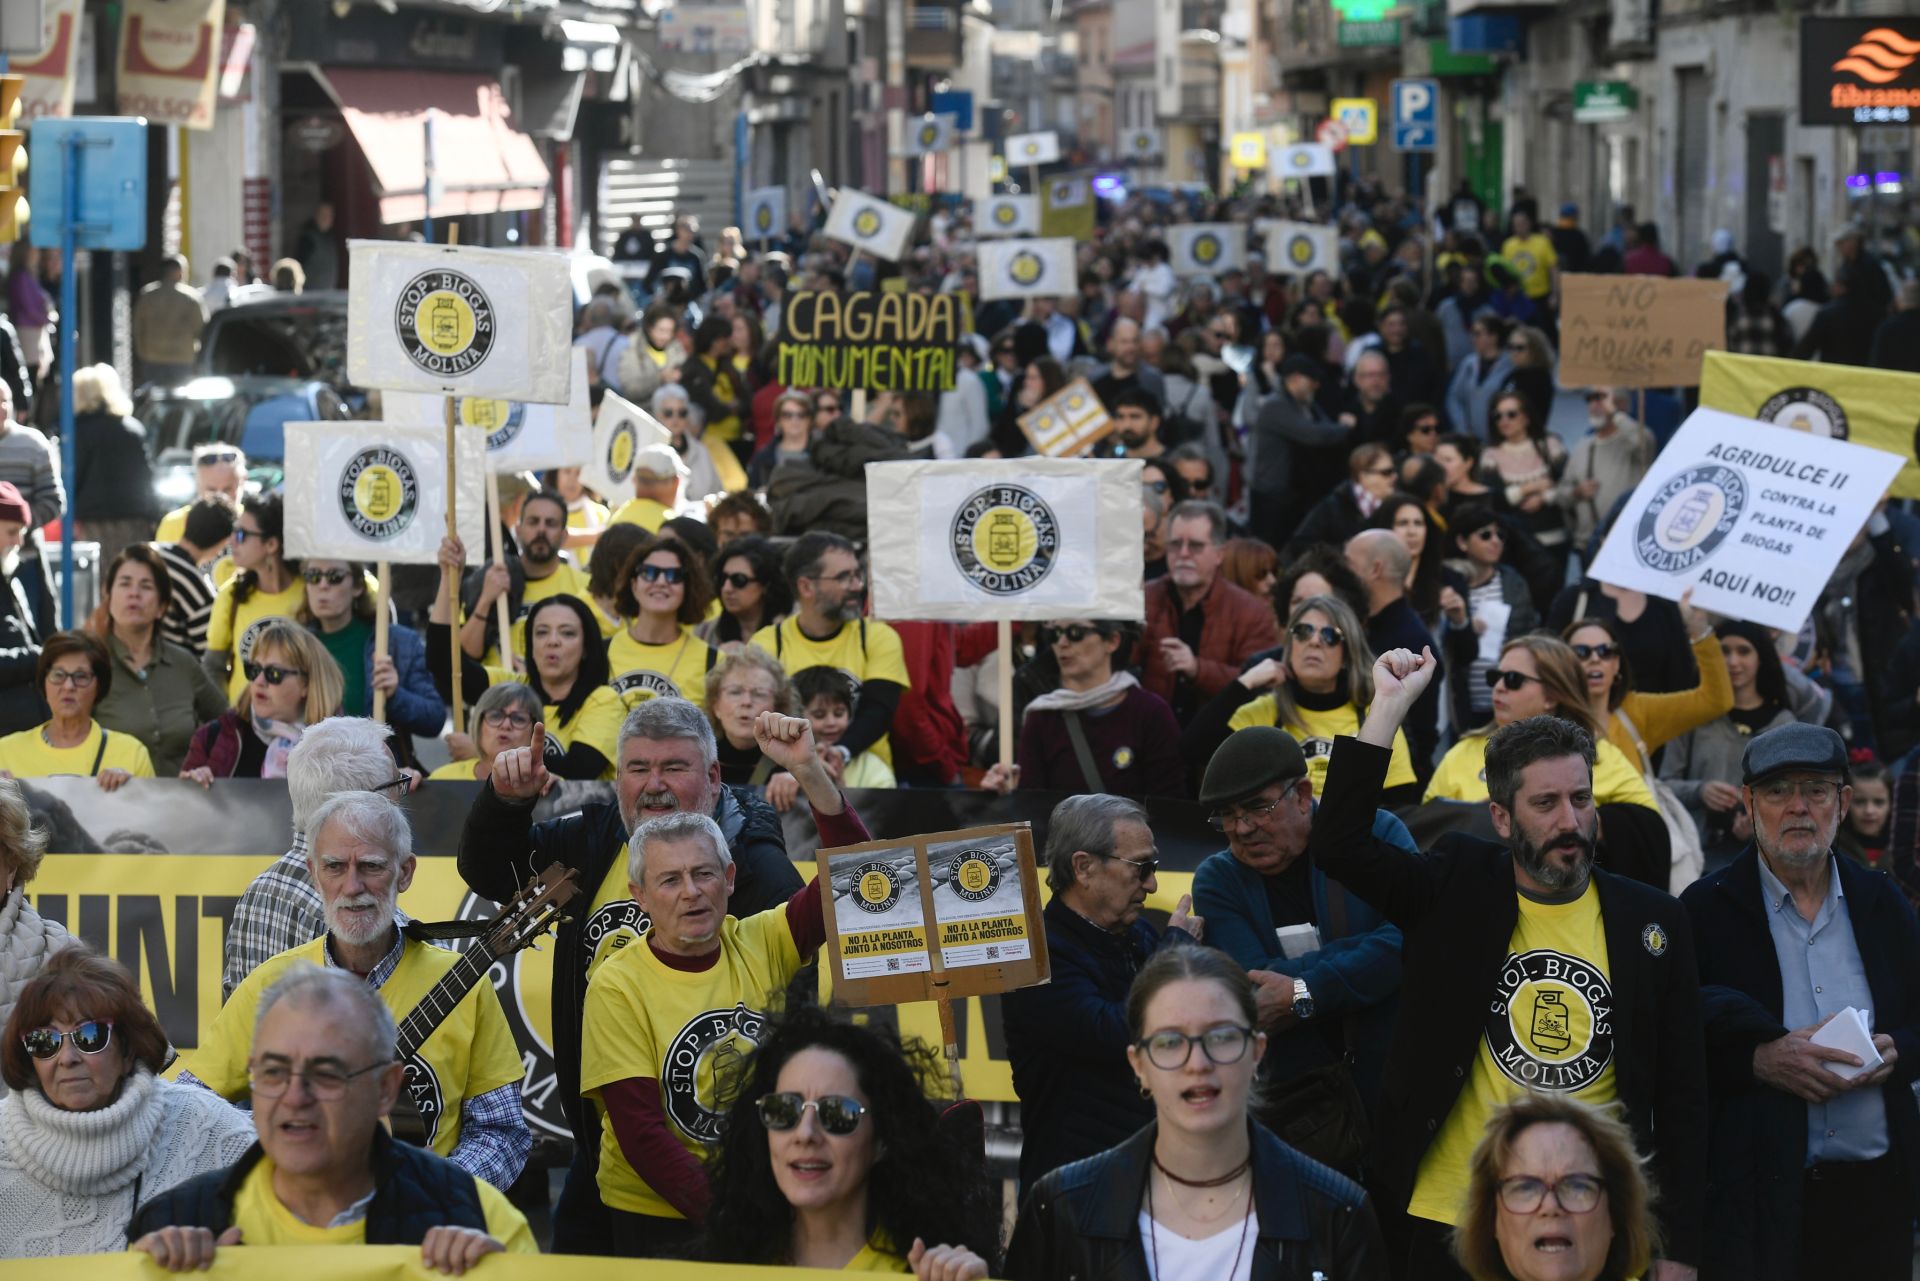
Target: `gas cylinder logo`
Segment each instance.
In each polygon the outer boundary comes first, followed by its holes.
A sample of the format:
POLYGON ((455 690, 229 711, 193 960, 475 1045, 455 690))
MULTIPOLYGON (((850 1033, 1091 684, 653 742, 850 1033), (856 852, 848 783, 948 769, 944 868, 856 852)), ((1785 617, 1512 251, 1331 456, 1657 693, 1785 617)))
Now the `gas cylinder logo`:
POLYGON ((461 273, 436 268, 416 275, 400 292, 395 314, 395 327, 401 346, 413 364, 430 373, 443 376, 462 376, 470 373, 488 358, 496 337, 494 305, 477 283, 461 273))
POLYGON ((344 517, 356 533, 365 538, 384 541, 397 537, 409 527, 418 509, 419 480, 412 464, 403 454, 382 445, 358 451, 341 471, 337 494, 344 517))
POLYGON ((1689 468, 1668 479, 1658 489, 1639 518, 1634 541, 1634 553, 1645 566, 1660 572, 1677 575, 1687 572, 1711 556, 1737 525, 1748 497, 1747 481, 1741 473, 1727 466, 1711 465, 1689 468))
POLYGON ((1054 566, 1059 551, 1059 529, 1055 515, 1045 501, 1028 488, 1016 485, 993 485, 976 492, 958 509, 952 522, 950 542, 957 567, 968 580, 993 595, 1004 596, 1026 592, 1047 577, 1054 566))

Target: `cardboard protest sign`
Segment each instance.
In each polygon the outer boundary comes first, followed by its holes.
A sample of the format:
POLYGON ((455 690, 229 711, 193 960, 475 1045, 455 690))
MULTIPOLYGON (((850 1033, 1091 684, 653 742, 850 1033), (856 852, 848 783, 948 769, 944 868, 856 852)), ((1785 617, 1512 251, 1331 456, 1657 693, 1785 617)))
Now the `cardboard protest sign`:
POLYGON ((571 399, 573 299, 568 258, 561 254, 530 250, 502 250, 359 240, 349 242, 352 269, 348 321, 348 377, 365 388, 493 397, 526 402, 565 404, 571 399))
POLYGON ((671 443, 671 433, 652 416, 613 392, 606 392, 595 419, 592 434, 593 451, 582 469, 581 482, 616 507, 633 495, 632 478, 636 453, 646 445, 671 443))
POLYGON ((1177 224, 1168 230, 1167 239, 1173 272, 1182 276, 1206 275, 1244 267, 1245 231, 1238 223, 1177 224))
POLYGON ((1269 224, 1266 259, 1269 271, 1305 275, 1318 271, 1337 271, 1339 263, 1337 231, 1333 226, 1277 220, 1269 224))
MULTIPOLYGON (((466 395, 456 399, 456 420, 460 425, 486 432, 487 465, 495 474, 584 465, 592 452, 592 414, 584 348, 573 348, 572 399, 564 406, 522 402, 466 395)), ((423 425, 444 424, 444 396, 395 391, 381 394, 384 421, 423 425)))
POLYGON ((996 195, 988 199, 982 207, 975 231, 977 236, 1033 236, 1039 234, 1041 214, 1039 196, 996 195))
POLYGON ((915 215, 884 200, 844 186, 837 193, 823 231, 827 236, 889 261, 896 261, 905 254, 916 219, 915 215))
POLYGON ((1139 568, 1143 545, 1140 511, 1141 462, 1137 459, 1089 460, 1025 458, 1017 460, 912 461, 869 464, 867 471, 868 524, 874 611, 884 618, 974 621, 983 618, 1034 620, 1077 617, 1143 619, 1144 595, 1139 568))
MULTIPOLYGON (((304 478, 285 490, 285 543, 289 558, 317 557, 403 564, 435 564, 446 527, 448 466, 444 426, 358 421, 285 424, 285 464, 288 474, 304 478)), ((485 545, 485 438, 477 431, 454 432, 459 533, 471 563, 476 563, 485 545)))
POLYGON ((1920 375, 1837 363, 1820 363, 1713 352, 1706 353, 1700 388, 1701 406, 1838 440, 1847 440, 1902 456, 1906 460, 1890 491, 1897 498, 1920 498, 1920 463, 1916 463, 1916 422, 1920 420, 1920 375))
POLYGON ((1048 981, 1051 973, 1030 827, 1022 823, 930 834, 819 851, 823 880, 831 884, 825 918, 828 934, 828 971, 836 1001, 859 1007, 1002 993, 1048 981))
POLYGON ((1067 297, 1078 293, 1077 263, 1074 242, 1071 238, 1011 239, 977 244, 977 275, 982 301, 992 301, 1004 298, 1046 297, 1067 297))
POLYGON ((1327 144, 1316 142, 1302 142, 1289 144, 1270 152, 1270 174, 1282 178, 1305 178, 1313 176, 1333 176, 1336 171, 1334 153, 1327 144))
POLYGON ((1084 378, 1073 381, 1016 420, 1039 454, 1051 457, 1073 457, 1083 453, 1114 429, 1114 423, 1088 382, 1084 378))
POLYGON ((855 292, 843 296, 830 292, 800 292, 789 295, 784 311, 778 354, 778 380, 783 386, 918 392, 951 390, 958 370, 957 346, 972 329, 970 299, 963 293, 946 293, 929 296, 900 292, 855 292))
POLYGON ((1691 586, 1697 608, 1792 632, 1800 628, 1847 547, 1906 460, 1894 454, 1702 408, 1690 415, 1628 500, 1590 571, 1597 580, 1675 600, 1691 586))
POLYGON ((788 227, 787 192, 781 185, 751 189, 745 196, 742 229, 749 240, 765 240, 783 235, 788 227))
POLYGON ((1046 164, 1060 160, 1060 148, 1057 134, 1053 130, 1006 136, 1004 153, 1006 162, 1009 166, 1026 166, 1046 164))
POLYGON ((949 113, 929 115, 906 122, 903 155, 920 156, 944 153, 951 148, 957 117, 949 113))
POLYGON ((1561 348, 1557 378, 1562 387, 1666 387, 1699 385, 1704 354, 1725 347, 1726 285, 1719 280, 1673 279, 1650 276, 1609 276, 1570 274, 1562 277, 1561 348))
POLYGON ((1049 237, 1064 237, 1076 240, 1089 240, 1094 236, 1097 225, 1096 211, 1090 180, 1083 176, 1050 179, 1041 186, 1041 235, 1049 237))

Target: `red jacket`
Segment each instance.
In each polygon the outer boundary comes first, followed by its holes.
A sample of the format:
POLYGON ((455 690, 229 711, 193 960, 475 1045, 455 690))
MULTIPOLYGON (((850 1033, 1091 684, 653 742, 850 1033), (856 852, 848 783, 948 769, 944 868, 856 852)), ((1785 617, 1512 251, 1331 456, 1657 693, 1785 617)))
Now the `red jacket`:
POLYGON ((1167 666, 1159 647, 1161 639, 1180 639, 1178 598, 1171 577, 1163 576, 1145 584, 1145 626, 1142 643, 1142 685, 1174 706, 1185 717, 1236 678, 1244 661, 1253 654, 1281 644, 1276 615, 1270 604, 1216 574, 1215 580, 1200 605, 1206 617, 1196 651, 1197 674, 1177 679, 1167 666))
POLYGON ((903 693, 890 729, 896 774, 904 769, 919 777, 933 777, 946 784, 958 780, 967 761, 967 729, 950 692, 956 659, 956 625, 939 622, 893 622, 901 641, 904 661, 913 682, 903 693))

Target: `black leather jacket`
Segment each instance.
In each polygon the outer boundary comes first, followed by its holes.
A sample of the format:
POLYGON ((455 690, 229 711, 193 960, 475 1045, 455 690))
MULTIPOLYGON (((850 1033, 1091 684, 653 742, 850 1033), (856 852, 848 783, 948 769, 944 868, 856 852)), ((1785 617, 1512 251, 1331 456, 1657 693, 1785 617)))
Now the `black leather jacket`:
MULTIPOLYGON (((1138 1222, 1158 1124, 1151 1122, 1131 1139, 1101 1154, 1053 1171, 1034 1185, 1021 1208, 1003 1273, 1014 1281, 1148 1281, 1149 1271, 1138 1222)), ((1252 1123, 1254 1190, 1258 1237, 1253 1247, 1253 1281, 1312 1281, 1319 1272, 1331 1281, 1385 1281, 1389 1276, 1386 1251, 1372 1206, 1360 1185, 1298 1153, 1261 1126, 1252 1123)))

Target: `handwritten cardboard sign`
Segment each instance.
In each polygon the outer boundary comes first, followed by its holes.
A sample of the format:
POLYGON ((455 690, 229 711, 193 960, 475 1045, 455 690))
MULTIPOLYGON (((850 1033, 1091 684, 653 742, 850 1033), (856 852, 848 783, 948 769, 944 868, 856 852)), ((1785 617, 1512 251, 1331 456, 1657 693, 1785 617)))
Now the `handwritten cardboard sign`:
POLYGON ((1720 280, 1672 279, 1649 276, 1574 275, 1562 276, 1562 335, 1558 380, 1563 387, 1608 386, 1636 388, 1698 386, 1705 352, 1725 349, 1727 286, 1720 280))
POLYGON ((972 329, 970 300, 964 292, 929 295, 882 291, 878 292, 796 292, 787 299, 778 356, 778 381, 786 386, 907 392, 951 391, 958 371, 958 347, 972 329))
POLYGON ((849 1005, 868 1006, 996 994, 1046 982, 1051 976, 1030 826, 1023 822, 877 841, 821 851, 830 973, 835 1000, 849 1005))
POLYGON ((1086 379, 1076 379, 1020 417, 1016 421, 1038 454, 1064 458, 1079 456, 1114 430, 1115 425, 1086 379))

